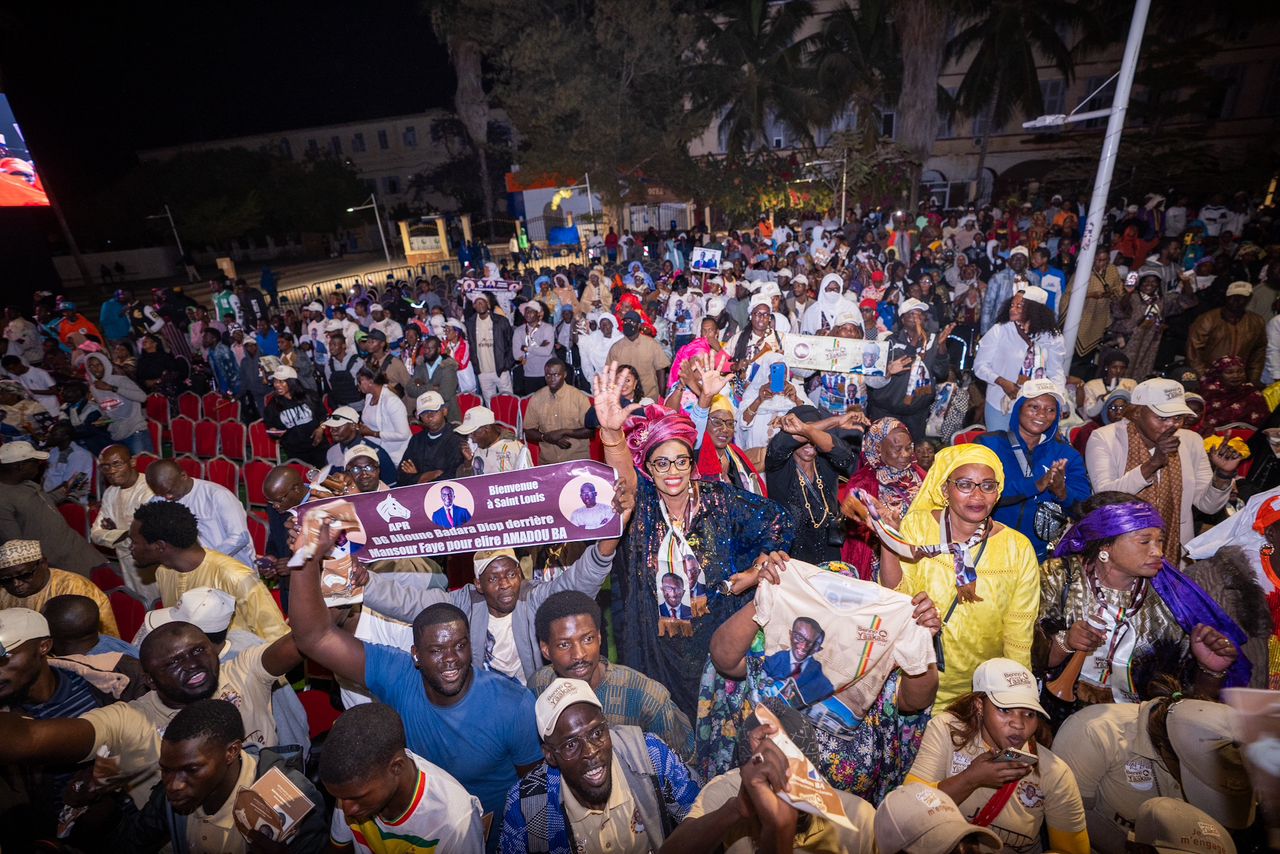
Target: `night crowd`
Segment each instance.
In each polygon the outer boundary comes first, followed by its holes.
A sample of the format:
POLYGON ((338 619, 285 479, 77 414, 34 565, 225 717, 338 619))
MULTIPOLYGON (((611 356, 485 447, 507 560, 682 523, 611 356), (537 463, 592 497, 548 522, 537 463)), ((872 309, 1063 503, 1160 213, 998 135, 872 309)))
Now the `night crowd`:
MULTIPOLYGON (((1092 268, 1077 278, 1083 200, 1040 191, 980 208, 772 213, 747 228, 593 235, 580 264, 480 247, 462 276, 388 274, 321 291, 229 279, 114 295, 92 308, 43 292, 5 309, 0 439, 0 851, 727 852, 1224 852, 1268 850, 1266 829, 1225 688, 1280 689, 1280 570, 1271 564, 1280 528, 1280 223, 1254 199, 1151 194, 1109 210, 1092 268), (472 553, 362 561, 359 547, 321 523, 303 548, 308 501, 593 459, 613 468, 612 495, 582 494, 586 527, 622 522, 620 537, 472 553), (1062 332, 1075 287, 1087 288, 1072 352, 1062 332), (357 595, 334 594, 327 566, 345 556, 357 595), (289 789, 294 812, 249 797, 289 789), (804 354, 831 351, 827 370, 804 354)), ((450 488, 440 524, 467 524, 450 488)))

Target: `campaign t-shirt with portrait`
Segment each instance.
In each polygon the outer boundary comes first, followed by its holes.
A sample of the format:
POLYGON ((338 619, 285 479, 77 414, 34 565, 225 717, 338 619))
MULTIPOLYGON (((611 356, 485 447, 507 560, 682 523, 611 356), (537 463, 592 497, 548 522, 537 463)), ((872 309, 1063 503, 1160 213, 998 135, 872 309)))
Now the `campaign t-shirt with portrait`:
POLYGON ((397 649, 365 642, 365 684, 377 699, 394 708, 403 720, 409 749, 447 770, 466 790, 480 799, 484 812, 501 815, 507 792, 517 780, 516 767, 536 764, 544 758, 537 734, 534 710, 535 697, 524 685, 497 673, 474 668, 473 681, 465 696, 452 707, 436 707, 427 700, 421 674, 414 667, 410 655, 397 649))
MULTIPOLYGON (((855 725, 878 696, 889 673, 896 666, 910 675, 919 675, 937 660, 930 632, 914 622, 911 598, 873 583, 843 576, 804 562, 791 559, 777 586, 763 580, 756 591, 756 621, 764 629, 766 658, 791 650, 791 635, 798 617, 818 622, 822 635, 820 649, 813 654, 836 696, 823 704, 847 725, 855 725)), ((803 696, 805 706, 825 700, 821 696, 803 696)))

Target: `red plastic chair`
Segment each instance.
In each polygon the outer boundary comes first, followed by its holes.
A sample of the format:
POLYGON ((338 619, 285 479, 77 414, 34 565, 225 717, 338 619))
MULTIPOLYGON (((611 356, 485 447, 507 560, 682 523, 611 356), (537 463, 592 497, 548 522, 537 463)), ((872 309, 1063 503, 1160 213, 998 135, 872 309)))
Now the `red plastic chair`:
POLYGON ((178 406, 180 415, 191 419, 197 422, 201 417, 201 398, 193 392, 184 392, 178 396, 178 406))
POLYGON ((160 459, 154 454, 144 452, 135 455, 134 460, 137 471, 141 474, 145 474, 146 470, 150 464, 160 459))
POLYGON ((208 460, 204 464, 204 478, 210 481, 225 487, 234 494, 238 494, 240 479, 240 468, 237 463, 222 456, 218 456, 208 460))
POLYGON ((65 502, 58 505, 58 510, 70 528, 82 537, 87 537, 89 528, 88 517, 88 510, 84 505, 72 502, 65 502))
POLYGON ((966 427, 952 436, 950 444, 955 445, 971 443, 980 435, 986 431, 985 425, 979 424, 974 424, 966 427))
POLYGON ((201 461, 191 456, 174 457, 173 461, 187 474, 191 477, 199 479, 204 476, 203 465, 201 461))
POLYGON ((490 402, 490 409, 494 412, 495 420, 516 430, 521 420, 520 398, 510 395, 495 395, 490 402))
POLYGON ((92 583, 105 593, 114 589, 125 585, 123 577, 110 566, 105 564, 94 568, 90 572, 90 579, 92 583))
POLYGON ((122 638, 133 638, 143 624, 148 607, 148 603, 138 594, 125 587, 121 586, 107 592, 107 597, 112 609, 120 634, 122 638))
POLYGON ((247 457, 246 448, 248 431, 245 426, 237 420, 227 420, 218 424, 218 429, 222 455, 231 460, 244 461, 247 457))
POLYGON ((254 548, 255 555, 264 556, 269 533, 269 524, 264 513, 260 511, 253 511, 247 514, 248 528, 254 548))
POLYGON ((224 399, 221 394, 215 391, 210 391, 201 396, 201 411, 204 418, 209 419, 215 419, 218 406, 224 399))
POLYGON ((248 426, 249 457, 263 460, 278 461, 279 457, 278 443, 267 433, 266 424, 261 420, 256 420, 248 426))
POLYGON ((157 453, 163 452, 163 427, 158 421, 148 421, 148 431, 153 447, 157 453))
POLYGON ((1069 431, 1068 442, 1074 446, 1077 438, 1080 433, 1084 428, 1084 425, 1080 425, 1073 428, 1069 431))
POLYGON ((274 463, 263 460, 251 459, 245 463, 242 469, 243 478, 246 489, 246 496, 250 506, 265 506, 267 502, 263 488, 266 476, 274 467, 274 463))
POLYGON ((300 691, 298 695, 307 716, 310 738, 314 741, 331 730, 341 712, 334 708, 328 692, 315 689, 300 691))
MULTIPOLYGON (((171 413, 169 400, 166 396, 159 394, 150 394, 146 399, 145 407, 147 418, 151 421, 156 422, 167 428, 170 422, 171 413)), ((157 445, 157 452, 161 446, 157 445)))
POLYGON ((219 425, 212 421, 201 421, 195 425, 194 448, 196 456, 205 459, 213 457, 218 455, 219 441, 219 425))
POLYGON ((171 449, 174 456, 194 454, 196 449, 196 422, 192 419, 185 416, 173 418, 170 425, 171 443, 171 449))
POLYGON ((233 400, 229 400, 220 397, 214 408, 212 417, 215 421, 221 422, 234 421, 239 423, 240 417, 240 402, 233 400))
POLYGON ((483 405, 483 400, 480 396, 469 393, 461 393, 457 395, 457 400, 461 415, 465 417, 466 413, 472 408, 483 405))

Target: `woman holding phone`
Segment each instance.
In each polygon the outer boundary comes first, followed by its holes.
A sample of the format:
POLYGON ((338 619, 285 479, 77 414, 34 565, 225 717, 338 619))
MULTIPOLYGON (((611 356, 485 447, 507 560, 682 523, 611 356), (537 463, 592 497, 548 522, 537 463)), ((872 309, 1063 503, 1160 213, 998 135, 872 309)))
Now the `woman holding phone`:
POLYGON ((1090 850, 1084 806, 1072 771, 1058 756, 1035 740, 1045 713, 1038 701, 1037 685, 1030 671, 1011 659, 995 658, 982 663, 973 673, 973 691, 957 698, 928 723, 918 753, 905 781, 933 786, 951 797, 970 823, 991 829, 1004 840, 1003 852, 1040 851, 1041 826, 1047 825, 1050 850, 1064 854, 1087 854, 1090 850))

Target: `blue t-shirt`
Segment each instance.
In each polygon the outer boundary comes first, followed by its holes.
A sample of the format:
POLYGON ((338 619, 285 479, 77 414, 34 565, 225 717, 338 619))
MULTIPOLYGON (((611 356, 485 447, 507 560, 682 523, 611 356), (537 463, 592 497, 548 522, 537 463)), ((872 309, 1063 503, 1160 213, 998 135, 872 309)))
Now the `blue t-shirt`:
POLYGON ((365 643, 365 684, 378 700, 394 708, 403 720, 409 749, 448 771, 465 789, 480 800, 484 812, 501 816, 508 790, 517 782, 515 767, 542 762, 543 755, 536 729, 533 695, 526 687, 502 675, 474 668, 473 683, 462 700, 452 707, 435 707, 426 697, 421 675, 414 667, 409 653, 383 645, 365 643))

